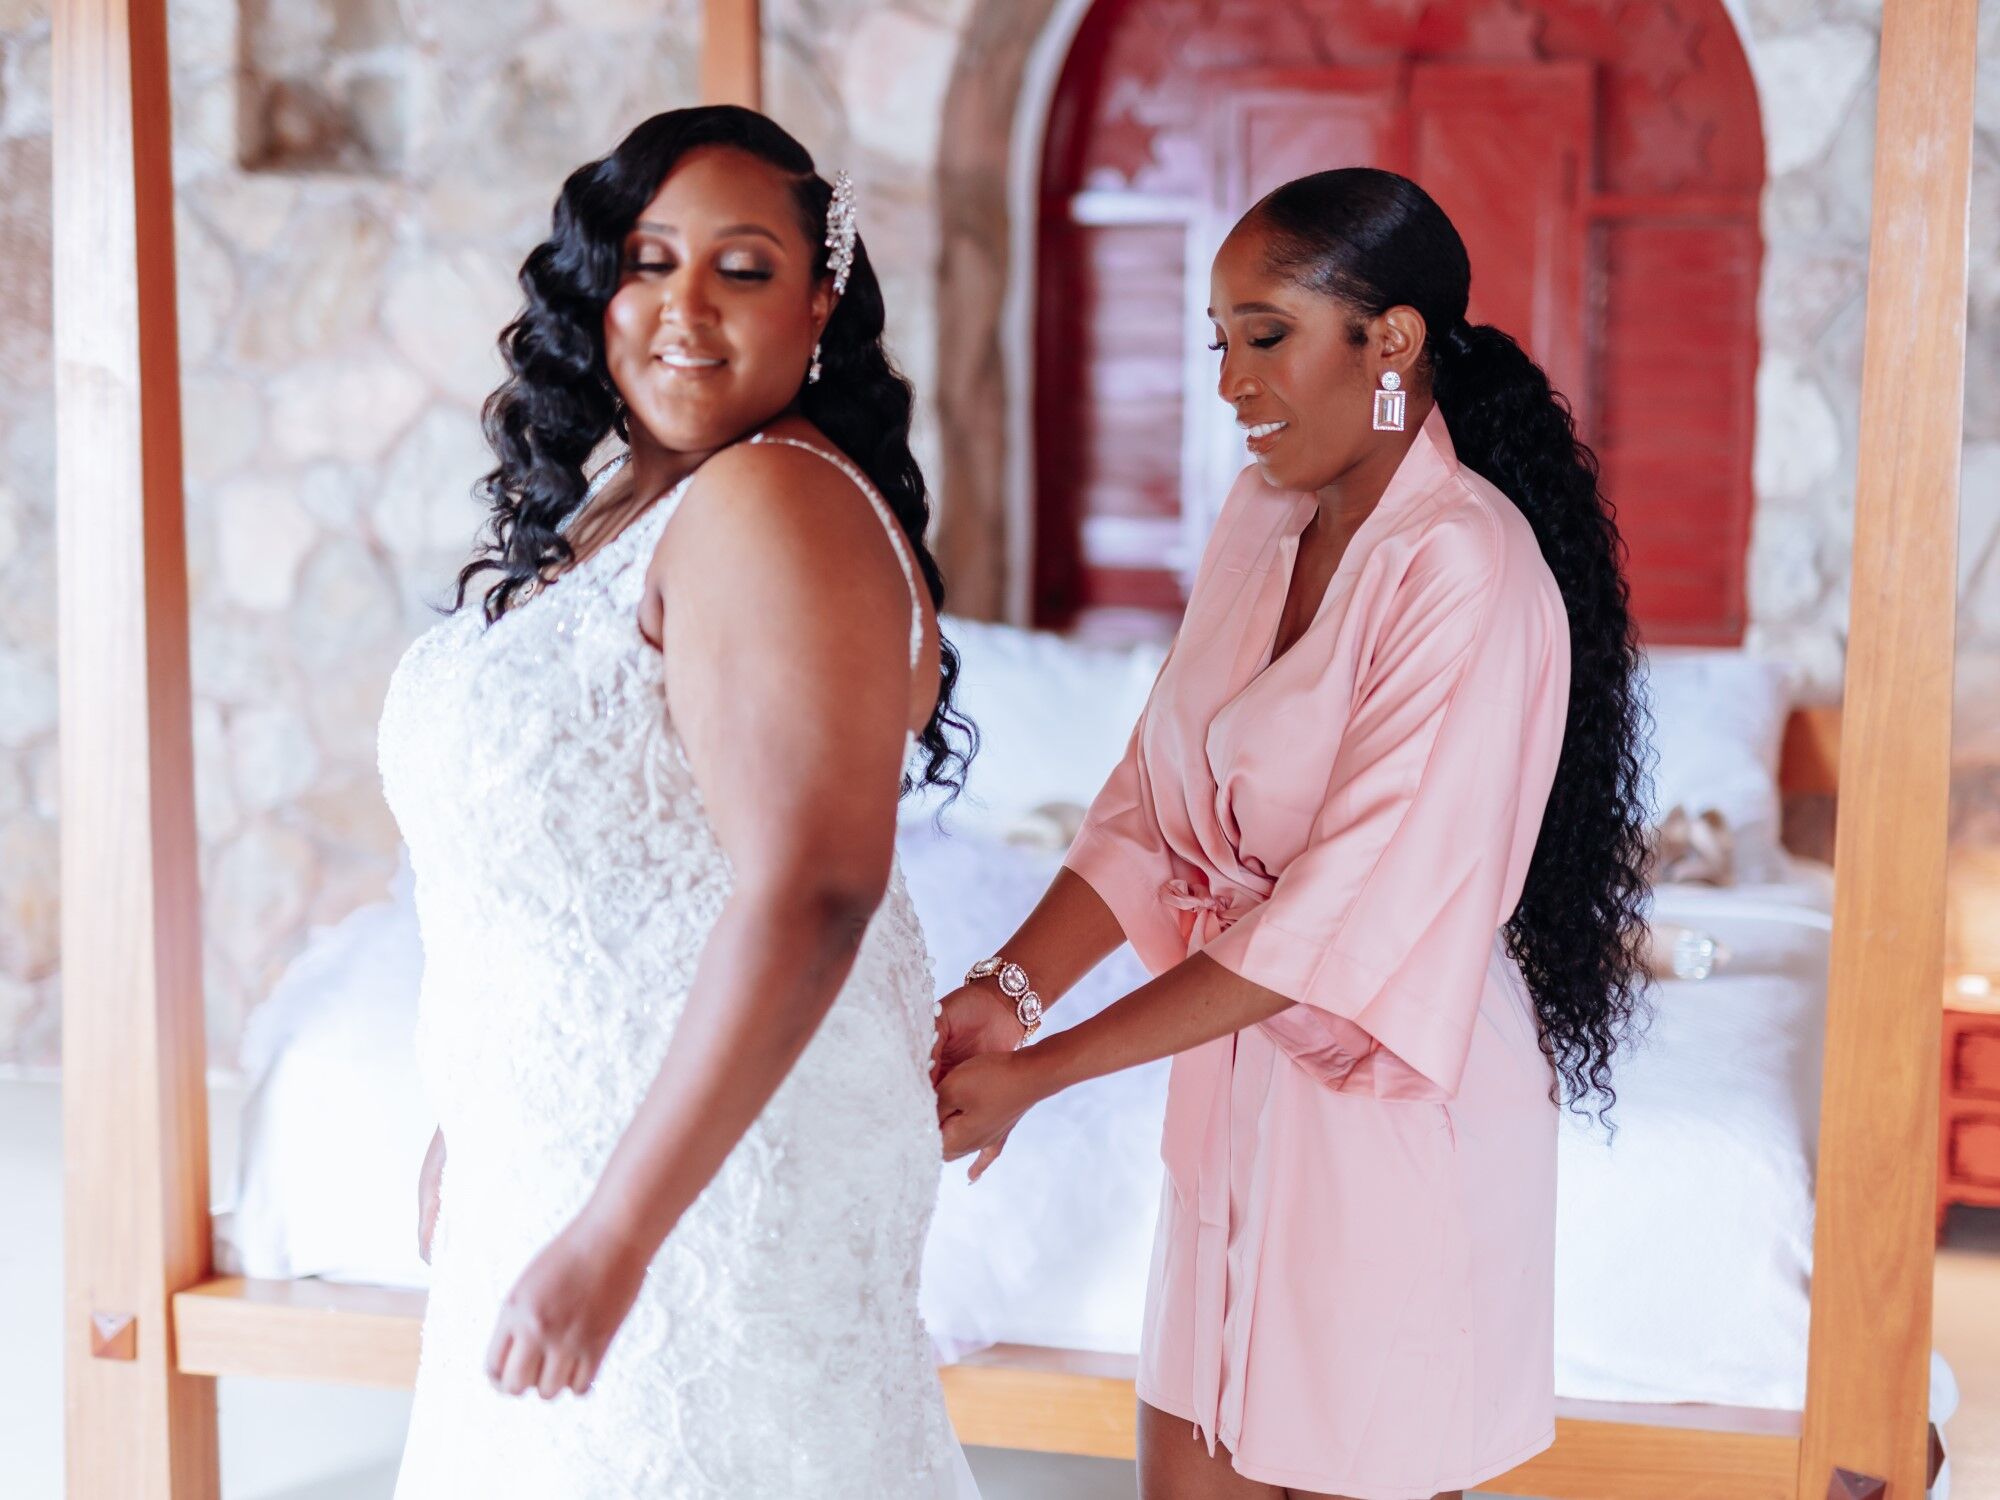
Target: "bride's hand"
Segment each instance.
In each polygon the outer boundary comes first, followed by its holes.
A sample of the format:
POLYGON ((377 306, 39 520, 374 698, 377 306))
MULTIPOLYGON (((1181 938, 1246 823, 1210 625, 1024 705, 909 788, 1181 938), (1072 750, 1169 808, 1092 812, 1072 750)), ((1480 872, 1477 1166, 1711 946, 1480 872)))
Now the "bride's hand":
POLYGON ((932 1057, 931 1078, 934 1088, 949 1071, 976 1056, 994 1052, 1011 1052, 1022 1042, 1023 1030, 1012 1005, 993 982, 982 981, 964 985, 942 998, 932 1057))
POLYGON ((648 1260, 581 1217, 560 1233, 526 1268, 503 1303, 486 1360, 488 1378, 503 1394, 515 1395, 531 1390, 550 1400, 566 1389, 586 1395, 610 1344, 632 1306, 643 1282, 648 1260))
POLYGON ((939 1116, 946 1160, 953 1161, 975 1152, 980 1153, 968 1176, 975 1182, 1002 1150, 1013 1127, 1027 1110, 1045 1096, 1033 1053, 1009 1050, 978 1055, 952 1069, 938 1084, 939 1116))

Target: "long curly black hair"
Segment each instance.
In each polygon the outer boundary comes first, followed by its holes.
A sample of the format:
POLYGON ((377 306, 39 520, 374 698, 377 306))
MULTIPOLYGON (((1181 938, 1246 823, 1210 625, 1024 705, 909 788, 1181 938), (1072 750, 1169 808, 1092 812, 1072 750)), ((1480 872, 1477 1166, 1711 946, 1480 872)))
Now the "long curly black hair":
POLYGON ((1578 438, 1570 407, 1516 340, 1497 328, 1466 323, 1471 268, 1463 242, 1446 214, 1415 182, 1384 170, 1349 168, 1315 174, 1278 187, 1251 211, 1270 234, 1277 269, 1353 310, 1352 339, 1365 342, 1364 322, 1398 305, 1420 312, 1428 330, 1423 364, 1460 460, 1505 493, 1528 519, 1566 604, 1571 650, 1571 687, 1559 764, 1521 898, 1503 931, 1537 1007, 1543 1044, 1555 1066, 1559 1093, 1575 1107, 1611 1106, 1611 1058, 1643 1018, 1643 952, 1648 852, 1644 778, 1648 720, 1639 683, 1639 659, 1615 511, 1600 491, 1597 458, 1578 438))
MULTIPOLYGON (((800 230, 819 249, 814 275, 831 275, 824 243, 832 191, 804 147, 769 118, 738 106, 707 106, 660 113, 640 124, 609 154, 572 172, 555 203, 550 235, 529 254, 518 274, 526 305, 498 340, 509 376, 485 403, 482 426, 498 461, 476 491, 491 507, 478 554, 459 572, 454 609, 463 608, 473 580, 490 571, 499 575, 484 593, 483 610, 489 624, 505 613, 527 586, 566 567, 574 556, 562 526, 581 506, 588 486, 584 466, 609 433, 629 438, 628 413, 607 367, 603 315, 620 282, 622 247, 629 229, 684 154, 701 147, 731 147, 764 160, 791 177, 800 230)), ((910 544, 936 608, 944 607, 944 580, 924 536, 931 516, 925 480, 908 444, 914 394, 883 348, 885 302, 864 241, 857 241, 851 276, 821 336, 822 379, 801 385, 797 409, 862 470, 887 501, 910 544)), ((937 704, 920 737, 923 769, 904 778, 905 793, 925 784, 957 794, 977 736, 952 706, 960 656, 942 639, 937 704)))

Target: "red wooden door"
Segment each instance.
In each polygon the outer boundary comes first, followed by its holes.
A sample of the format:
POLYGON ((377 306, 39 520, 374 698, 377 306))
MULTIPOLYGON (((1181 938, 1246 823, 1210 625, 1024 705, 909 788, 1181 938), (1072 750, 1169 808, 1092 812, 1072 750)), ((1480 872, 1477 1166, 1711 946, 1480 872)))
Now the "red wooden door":
POLYGON ((1213 170, 1210 200, 1220 230, 1225 231, 1259 198, 1284 182, 1319 171, 1345 166, 1367 165, 1407 172, 1407 68, 1399 64, 1367 68, 1263 70, 1222 75, 1211 98, 1213 170))
POLYGON ((1762 133, 1750 71, 1721 0, 1631 0, 1611 8, 1559 0, 1427 0, 1421 5, 1325 5, 1322 0, 1097 0, 1078 33, 1052 105, 1044 157, 1037 281, 1035 619, 1053 626, 1115 618, 1123 629, 1170 630, 1200 540, 1243 455, 1215 390, 1204 320, 1209 260, 1223 233, 1262 190, 1309 171, 1362 162, 1400 170, 1422 182, 1453 218, 1472 256, 1471 316, 1517 335, 1573 405, 1629 544, 1634 608, 1650 641, 1722 643, 1741 640, 1752 484, 1762 133))
POLYGON ((1587 229, 1581 194, 1592 176, 1593 65, 1574 61, 1498 64, 1423 64, 1413 71, 1410 94, 1411 172, 1456 224, 1474 269, 1469 318, 1505 329, 1520 340, 1582 416, 1589 402, 1585 344, 1587 229))
POLYGON ((1177 618, 1184 596, 1183 438, 1186 331, 1184 319, 1188 226, 1185 210, 1170 206, 1152 214, 1098 220, 1086 194, 1076 201, 1047 206, 1040 231, 1041 264, 1061 267, 1059 291, 1043 294, 1037 305, 1036 508, 1033 593, 1035 622, 1067 627, 1084 614, 1137 621, 1128 634, 1158 633, 1159 621, 1177 618))
MULTIPOLYGON (((1579 61, 1490 64, 1423 63, 1367 69, 1295 69, 1226 77, 1213 103, 1213 159, 1209 235, 1212 245, 1266 192, 1299 176, 1340 166, 1365 165, 1401 172, 1422 183, 1458 227, 1475 270, 1469 317, 1513 332, 1581 409, 1586 381, 1584 330, 1587 227, 1581 200, 1593 135, 1591 65, 1579 61)), ((1204 433, 1185 474, 1183 508, 1206 528, 1244 458, 1239 435, 1219 399, 1196 405, 1193 390, 1183 421, 1193 420, 1204 433)), ((1189 297, 1205 297, 1205 267, 1191 268, 1189 297)))

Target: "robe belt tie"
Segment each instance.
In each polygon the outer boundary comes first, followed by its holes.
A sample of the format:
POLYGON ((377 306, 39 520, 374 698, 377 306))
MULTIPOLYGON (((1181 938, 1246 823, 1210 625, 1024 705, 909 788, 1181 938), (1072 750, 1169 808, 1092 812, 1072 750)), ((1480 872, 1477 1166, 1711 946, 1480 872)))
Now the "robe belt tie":
MULTIPOLYGON (((1161 1153, 1181 1206, 1197 1219, 1193 1273, 1194 1304, 1192 1404, 1197 1426, 1212 1456, 1217 1439, 1224 1350, 1222 1346, 1228 1291, 1228 1245, 1230 1228, 1231 1092, 1236 1036, 1219 1037, 1178 1055, 1173 1060, 1161 1153)), ((1181 922, 1191 956, 1261 904, 1256 897, 1233 890, 1199 890, 1178 878, 1159 887, 1161 903, 1186 915, 1181 922)))
MULTIPOLYGON (((1205 927, 1212 923, 1214 930, 1201 933, 1204 944, 1246 914, 1248 908, 1241 906, 1234 891, 1209 892, 1196 890, 1185 880, 1175 879, 1160 886, 1159 895, 1163 903, 1180 912, 1194 914, 1196 927, 1205 927)), ((1190 952, 1194 951, 1195 945, 1190 941, 1190 952)))

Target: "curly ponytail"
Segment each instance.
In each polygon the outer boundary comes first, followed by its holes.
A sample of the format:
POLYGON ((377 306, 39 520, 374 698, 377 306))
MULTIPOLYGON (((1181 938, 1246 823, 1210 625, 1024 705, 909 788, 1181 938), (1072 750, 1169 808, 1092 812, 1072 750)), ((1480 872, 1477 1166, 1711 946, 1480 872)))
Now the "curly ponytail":
POLYGON ((1638 653, 1614 512, 1599 490, 1597 459, 1578 439, 1569 406, 1515 339, 1497 328, 1465 323, 1471 271, 1463 243, 1447 216, 1415 182, 1374 168, 1350 168, 1316 174, 1281 186, 1250 211, 1271 228, 1277 265, 1302 283, 1348 304, 1362 321, 1401 305, 1425 317, 1430 384, 1461 462, 1493 483, 1527 517, 1564 600, 1570 633, 1571 683, 1561 756, 1521 898, 1503 931, 1537 1008, 1542 1037, 1567 1100, 1612 1102, 1611 1060, 1642 1010, 1646 842, 1642 752, 1646 720, 1637 685, 1638 653))
MULTIPOLYGON (((491 509, 479 553, 459 572, 454 609, 464 607, 472 580, 491 570, 501 576, 485 591, 483 612, 489 624, 505 613, 524 587, 573 560, 562 524, 581 507, 587 486, 584 464, 610 433, 627 436, 627 414, 606 362, 602 317, 619 284, 621 247, 626 233, 683 155, 701 146, 727 146, 755 155, 791 175, 800 225, 810 244, 820 245, 815 276, 830 272, 823 242, 832 190, 803 146, 766 116, 737 106, 707 106, 660 113, 640 124, 608 156, 578 168, 566 179, 554 209, 550 237, 530 252, 518 276, 526 304, 498 341, 509 376, 484 405, 484 431, 498 461, 478 487, 491 509)), ((858 243, 849 281, 822 335, 823 380, 801 387, 800 410, 876 485, 909 541, 935 607, 942 611, 945 584, 925 537, 931 512, 924 477, 908 445, 914 395, 883 347, 885 304, 865 244, 858 243)), ((952 706, 960 656, 942 637, 937 704, 918 741, 925 755, 921 774, 905 777, 905 792, 926 784, 958 792, 977 736, 952 706)))
POLYGON ((1543 1010, 1544 1032, 1572 1094, 1594 1092, 1610 1100, 1609 1059, 1639 1006, 1647 856, 1642 753, 1647 720, 1637 684, 1638 656, 1622 565, 1624 552, 1612 508, 1599 491, 1596 456, 1577 439, 1570 407, 1514 338, 1493 326, 1458 324, 1433 344, 1433 391, 1461 461, 1511 498, 1530 523, 1564 600, 1570 626, 1571 688, 1563 750, 1519 905, 1505 931, 1531 992, 1540 996, 1603 995, 1596 1006, 1566 1006, 1560 1027, 1543 1010))

